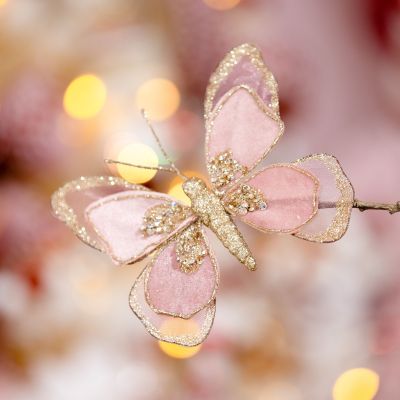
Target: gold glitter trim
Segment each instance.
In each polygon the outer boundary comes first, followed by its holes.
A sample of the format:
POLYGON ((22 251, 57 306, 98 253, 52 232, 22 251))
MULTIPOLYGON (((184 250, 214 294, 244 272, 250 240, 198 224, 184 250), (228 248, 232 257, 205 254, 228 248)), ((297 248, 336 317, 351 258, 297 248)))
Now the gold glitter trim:
MULTIPOLYGON (((232 88, 223 96, 210 117, 211 118, 206 119, 206 131, 205 146, 206 150, 207 170, 212 159, 209 152, 209 144, 210 138, 214 125, 214 121, 217 117, 226 103, 230 98, 233 95, 239 90, 246 90, 253 98, 260 109, 264 112, 266 116, 270 118, 278 124, 278 134, 270 146, 266 148, 263 154, 250 166, 242 166, 244 174, 247 174, 256 168, 266 157, 271 150, 277 143, 284 132, 284 122, 280 119, 279 114, 274 114, 264 103, 253 89, 245 85, 240 85, 232 88)), ((234 186, 244 175, 234 178, 230 183, 225 190, 228 190, 234 186)), ((228 151, 231 149, 225 149, 228 151)))
POLYGON ((65 184, 55 192, 53 194, 51 198, 51 204, 54 215, 68 226, 81 241, 98 250, 104 251, 103 246, 87 233, 86 227, 78 223, 78 218, 73 208, 68 203, 66 200, 66 196, 69 192, 76 191, 82 191, 93 188, 102 187, 120 186, 130 190, 138 190, 149 191, 146 187, 129 183, 121 178, 110 176, 99 176, 85 177, 83 176, 78 179, 69 182, 65 184))
POLYGON ((205 235, 200 222, 196 222, 188 227, 182 232, 175 236, 174 240, 169 240, 167 244, 158 249, 153 255, 150 262, 146 268, 146 274, 144 284, 145 295, 146 301, 149 306, 152 310, 158 314, 168 315, 174 317, 178 317, 184 319, 188 319, 210 305, 214 301, 216 297, 216 293, 219 286, 219 270, 217 262, 215 257, 212 252, 208 241, 206 235, 205 235), (193 228, 200 233, 202 239, 201 239, 206 250, 206 254, 210 257, 214 270, 215 274, 215 282, 213 292, 208 302, 190 314, 175 314, 158 308, 153 306, 150 300, 150 297, 148 289, 148 283, 151 271, 155 263, 159 256, 168 245, 173 241, 178 241, 187 232, 193 229, 193 228))
POLYGON ((190 208, 179 203, 186 211, 189 216, 187 220, 182 222, 182 224, 176 228, 173 232, 164 236, 160 235, 159 242, 150 244, 147 246, 140 252, 127 260, 123 260, 117 257, 112 251, 103 235, 99 232, 91 221, 90 216, 90 212, 110 202, 131 199, 140 198, 162 200, 172 202, 176 200, 163 193, 153 192, 149 190, 145 193, 128 193, 124 195, 110 195, 98 201, 87 209, 85 214, 88 221, 96 233, 103 242, 103 246, 105 250, 116 263, 123 264, 132 264, 141 260, 164 244, 168 239, 173 238, 180 232, 195 221, 195 216, 190 212, 190 208))
MULTIPOLYGON (((295 165, 296 164, 276 163, 268 166, 256 172, 249 176, 247 176, 239 183, 241 184, 249 182, 252 179, 259 174, 268 169, 276 167, 287 167, 295 170, 311 178, 314 182, 313 212, 309 218, 305 222, 294 229, 286 230, 267 229, 258 227, 257 225, 248 221, 242 221, 252 227, 262 232, 267 233, 287 233, 292 234, 306 224, 311 221, 316 214, 318 210, 318 196, 320 185, 319 180, 313 175, 307 171, 295 165)), ((233 188, 226 196, 223 200, 225 204, 225 198, 229 199, 230 194, 237 188, 233 188)))
POLYGON ((129 303, 132 310, 142 323, 148 332, 154 337, 159 340, 171 343, 173 343, 189 347, 198 345, 206 339, 212 327, 216 311, 215 298, 206 308, 206 316, 202 326, 197 334, 186 334, 175 336, 168 335, 161 332, 145 315, 137 299, 137 291, 144 280, 148 272, 147 268, 145 268, 135 282, 131 290, 129 298, 129 303))
POLYGON ((277 83, 272 73, 265 64, 261 51, 256 46, 246 43, 233 48, 230 52, 229 51, 219 64, 211 76, 206 90, 205 101, 205 119, 208 120, 214 107, 214 99, 217 92, 223 82, 231 72, 236 65, 241 61, 243 57, 247 57, 254 67, 262 74, 264 83, 268 89, 271 95, 271 99, 270 108, 275 115, 279 116, 279 110, 278 87, 277 83))
POLYGON ((332 172, 335 177, 336 186, 340 193, 340 197, 336 205, 336 214, 328 228, 324 231, 317 234, 312 234, 300 232, 295 233, 295 236, 309 241, 324 243, 325 242, 333 242, 339 240, 346 232, 348 228, 354 200, 354 190, 351 183, 341 167, 340 163, 334 156, 326 154, 312 154, 314 155, 307 156, 296 161, 295 164, 301 166, 301 163, 310 160, 316 160, 320 161, 332 172))

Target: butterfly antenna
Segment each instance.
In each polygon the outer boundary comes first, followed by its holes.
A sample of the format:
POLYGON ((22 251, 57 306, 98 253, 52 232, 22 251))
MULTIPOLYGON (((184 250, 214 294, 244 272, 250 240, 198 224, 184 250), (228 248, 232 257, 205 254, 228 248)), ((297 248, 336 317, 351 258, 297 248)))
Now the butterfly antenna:
POLYGON ((173 173, 176 174, 176 170, 169 166, 162 165, 156 166, 146 166, 135 164, 130 163, 122 161, 110 159, 104 159, 104 162, 108 164, 113 164, 122 165, 143 169, 152 170, 156 170, 160 171, 173 173))
POLYGON ((188 177, 183 174, 176 166, 172 160, 171 160, 166 151, 162 145, 160 140, 147 116, 147 115, 144 109, 142 109, 141 112, 142 115, 154 138, 156 140, 157 144, 166 160, 168 161, 171 169, 179 176, 184 180, 188 180, 188 177))

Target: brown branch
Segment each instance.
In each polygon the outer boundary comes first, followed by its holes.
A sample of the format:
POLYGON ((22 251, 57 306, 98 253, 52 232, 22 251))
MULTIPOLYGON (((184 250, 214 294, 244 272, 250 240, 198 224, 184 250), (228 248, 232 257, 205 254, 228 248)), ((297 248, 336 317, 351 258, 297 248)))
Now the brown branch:
MULTIPOLYGON (((367 210, 381 210, 389 212, 390 214, 394 214, 400 211, 400 201, 393 203, 383 203, 367 202, 355 199, 353 204, 353 208, 356 208, 363 212, 367 210)), ((337 204, 334 202, 319 202, 319 209, 332 208, 336 208, 337 204)))
POLYGON ((400 201, 399 201, 395 203, 384 203, 366 202, 355 199, 354 201, 353 208, 357 208, 362 212, 368 210, 382 210, 387 211, 391 214, 395 213, 400 212, 400 201))

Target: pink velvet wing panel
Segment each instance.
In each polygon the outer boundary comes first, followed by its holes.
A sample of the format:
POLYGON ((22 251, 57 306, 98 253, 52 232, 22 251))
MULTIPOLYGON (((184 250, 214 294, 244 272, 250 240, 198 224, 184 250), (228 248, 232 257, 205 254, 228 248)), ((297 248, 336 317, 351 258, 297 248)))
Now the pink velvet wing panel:
POLYGON ((154 312, 187 319, 191 317, 210 304, 215 299, 219 278, 217 263, 206 240, 200 224, 196 223, 188 228, 169 243, 162 247, 153 257, 148 267, 148 272, 145 283, 146 300, 154 312), (195 264, 198 253, 202 259, 200 264, 195 264), (190 262, 185 266, 178 260, 186 260, 190 262), (193 269, 188 269, 187 265, 192 265, 193 269), (196 243, 192 242, 194 236, 196 243))
POLYGON ((264 168, 232 189, 224 198, 225 208, 234 215, 238 215, 246 223, 264 232, 294 233, 311 220, 317 212, 318 204, 319 182, 315 177, 305 170, 291 164, 276 164, 264 168))
POLYGON ((354 190, 349 180, 343 171, 338 161, 334 156, 323 154, 310 155, 294 163, 301 168, 308 171, 318 178, 320 184, 319 207, 317 215, 307 224, 298 231, 294 236, 307 240, 317 242, 332 242, 338 240, 344 235, 347 230, 349 223, 354 200, 354 190))
POLYGON ((147 187, 132 184, 120 178, 112 176, 91 176, 89 177, 83 177, 69 182, 60 188, 52 195, 51 202, 53 212, 57 218, 64 222, 74 233, 80 239, 87 244, 101 251, 105 251, 104 247, 102 242, 85 217, 85 211, 88 205, 95 201, 110 195, 127 191, 147 191, 147 187))
POLYGON ((184 319, 154 312, 147 302, 145 292, 145 281, 149 272, 147 267, 137 279, 131 291, 129 299, 130 305, 132 310, 142 323, 148 332, 154 337, 159 340, 186 346, 196 346, 203 342, 207 337, 211 329, 214 319, 216 307, 214 300, 204 308, 189 319, 184 319))
POLYGON ((266 106, 275 114, 279 114, 278 88, 274 76, 265 64, 260 50, 255 46, 248 44, 242 44, 229 52, 220 63, 214 73, 211 75, 209 84, 206 91, 205 108, 206 119, 208 119, 215 107, 222 97, 234 87, 241 86, 246 86, 255 92, 266 106))
POLYGON ((247 88, 238 86, 232 89, 222 97, 206 124, 206 151, 207 167, 213 186, 219 189, 230 186, 241 177, 250 171, 265 158, 270 149, 276 144, 284 129, 283 123, 278 116, 272 113, 265 105, 257 94, 247 88))
POLYGON ((193 222, 195 218, 190 211, 190 209, 179 204, 173 199, 167 195, 160 193, 148 191, 129 191, 105 197, 94 202, 88 206, 85 213, 88 223, 101 239, 103 247, 116 264, 133 263, 145 257, 153 251, 165 241, 193 222), (157 233, 153 227, 151 232, 142 231, 142 227, 144 223, 144 218, 147 211, 163 204, 169 209, 169 207, 180 207, 184 212, 187 217, 178 219, 172 230, 173 231, 157 233))

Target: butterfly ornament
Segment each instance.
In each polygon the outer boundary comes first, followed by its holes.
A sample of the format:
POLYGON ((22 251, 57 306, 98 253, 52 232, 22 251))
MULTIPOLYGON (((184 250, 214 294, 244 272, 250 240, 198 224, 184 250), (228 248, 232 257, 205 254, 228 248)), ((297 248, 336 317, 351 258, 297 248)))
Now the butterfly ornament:
MULTIPOLYGON (((52 195, 52 211, 85 243, 108 254, 116 264, 132 264, 149 256, 150 260, 133 285, 129 299, 131 308, 149 333, 159 340, 187 346, 194 346, 203 342, 211 331, 216 309, 216 297, 219 281, 219 267, 208 240, 209 230, 215 235, 232 255, 251 271, 257 270, 257 263, 235 221, 239 220, 265 233, 285 233, 313 242, 334 242, 341 238, 347 230, 352 208, 366 209, 374 207, 354 199, 354 190, 336 158, 326 154, 311 155, 290 163, 281 163, 259 168, 260 164, 279 140, 285 128, 279 114, 278 90, 276 80, 265 64, 259 49, 244 43, 230 51, 221 62, 210 78, 205 101, 206 163, 210 181, 185 177, 168 157, 149 121, 149 126, 169 165, 150 167, 110 160, 105 161, 177 173, 183 180, 182 188, 191 201, 190 207, 169 196, 112 176, 84 177, 66 184, 52 195), (187 323, 192 329, 180 331, 168 323, 171 319, 187 323)), ((400 209, 400 203, 375 207, 397 213, 400 209)))

